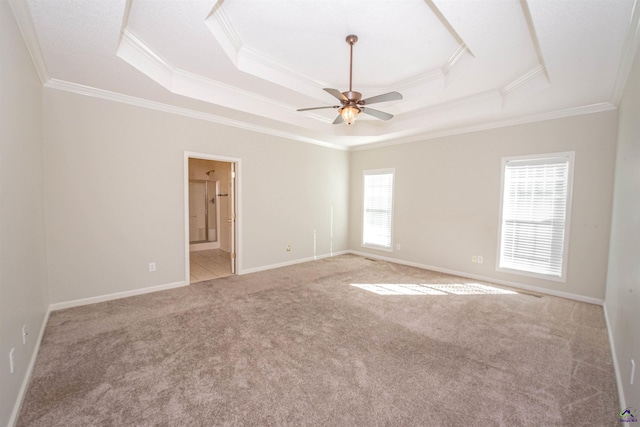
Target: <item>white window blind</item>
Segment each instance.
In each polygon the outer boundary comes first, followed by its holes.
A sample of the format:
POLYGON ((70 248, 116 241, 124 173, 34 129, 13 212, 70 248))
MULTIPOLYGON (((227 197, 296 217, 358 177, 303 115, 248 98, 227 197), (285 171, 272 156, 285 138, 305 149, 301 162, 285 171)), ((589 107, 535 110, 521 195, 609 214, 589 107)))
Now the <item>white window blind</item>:
POLYGON ((364 207, 363 230, 363 246, 367 246, 391 251, 392 219, 393 191, 394 170, 379 170, 377 171, 364 171, 364 207))
POLYGON ((568 220, 573 153, 561 153, 548 157, 503 159, 503 192, 499 268, 517 270, 557 279, 564 280, 564 267, 566 259, 568 220))

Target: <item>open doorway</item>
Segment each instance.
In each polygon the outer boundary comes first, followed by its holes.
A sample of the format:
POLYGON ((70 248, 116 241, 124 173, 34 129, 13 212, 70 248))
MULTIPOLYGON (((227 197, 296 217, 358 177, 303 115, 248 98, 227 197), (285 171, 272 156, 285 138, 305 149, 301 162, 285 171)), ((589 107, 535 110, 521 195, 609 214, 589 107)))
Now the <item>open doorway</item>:
POLYGON ((228 276, 236 273, 237 249, 236 240, 237 228, 237 195, 236 172, 238 163, 237 159, 231 159, 194 153, 185 153, 185 225, 186 279, 190 284, 228 276))

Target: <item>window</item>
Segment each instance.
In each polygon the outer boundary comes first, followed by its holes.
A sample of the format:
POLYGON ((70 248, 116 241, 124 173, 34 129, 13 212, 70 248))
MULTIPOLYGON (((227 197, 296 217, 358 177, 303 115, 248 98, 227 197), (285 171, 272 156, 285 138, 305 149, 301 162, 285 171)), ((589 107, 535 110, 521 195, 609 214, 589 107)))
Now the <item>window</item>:
POLYGON ((502 177, 502 204, 500 228, 498 270, 516 270, 520 273, 552 280, 565 281, 572 178, 574 152, 536 156, 503 158, 502 177))
POLYGON ((362 246, 388 251, 392 251, 392 216, 394 173, 393 168, 384 170, 374 170, 364 171, 364 202, 363 234, 362 246))

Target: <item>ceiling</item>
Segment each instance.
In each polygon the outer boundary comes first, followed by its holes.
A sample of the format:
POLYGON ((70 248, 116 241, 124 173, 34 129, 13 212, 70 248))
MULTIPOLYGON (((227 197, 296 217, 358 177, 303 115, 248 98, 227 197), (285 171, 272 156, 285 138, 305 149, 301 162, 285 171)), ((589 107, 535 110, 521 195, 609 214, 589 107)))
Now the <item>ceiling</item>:
POLYGON ((638 21, 637 0, 359 0, 91 0, 12 0, 12 5, 45 86, 176 113, 312 143, 350 149, 418 140, 442 135, 605 110, 615 108, 631 47, 638 21), (298 113, 297 108, 336 105, 336 100, 322 88, 349 89, 349 46, 344 39, 351 33, 360 38, 353 48, 353 88, 365 98, 392 91, 402 92, 403 100, 375 104, 375 108, 395 115, 387 122, 362 114, 353 125, 332 125, 337 113, 333 108, 298 113))

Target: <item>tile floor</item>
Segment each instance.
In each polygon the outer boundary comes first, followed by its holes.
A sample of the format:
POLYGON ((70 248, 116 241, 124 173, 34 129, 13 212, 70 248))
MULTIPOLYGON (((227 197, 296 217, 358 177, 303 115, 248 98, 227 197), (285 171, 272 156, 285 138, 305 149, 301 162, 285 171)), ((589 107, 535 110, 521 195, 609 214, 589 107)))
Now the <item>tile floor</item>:
POLYGON ((213 249, 211 250, 206 250, 190 252, 190 282, 194 283, 231 275, 230 258, 230 254, 220 249, 213 249))

